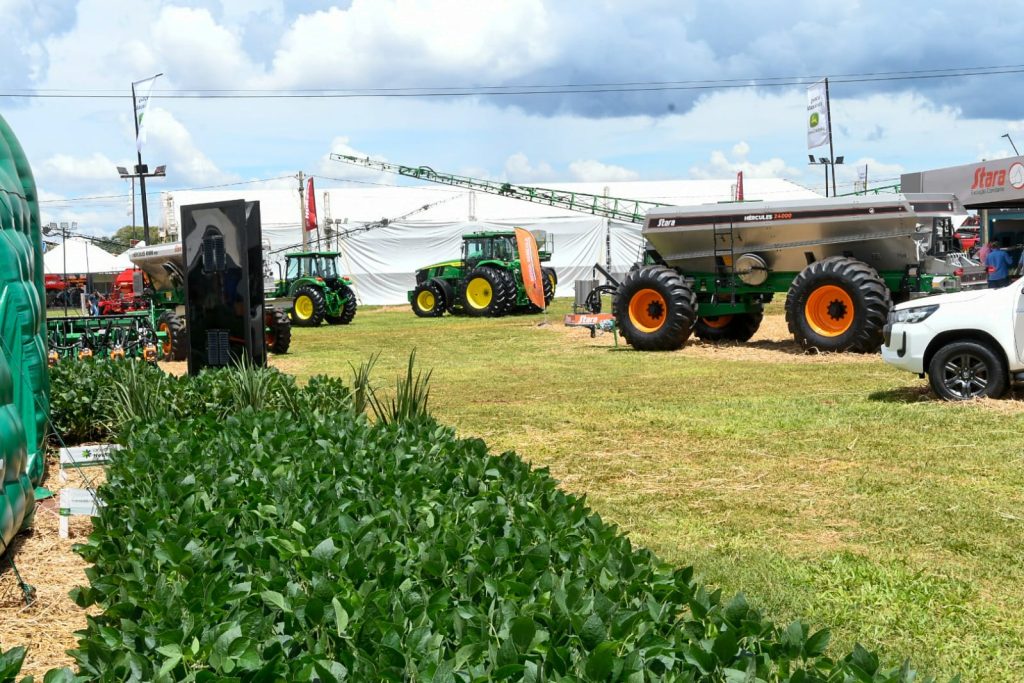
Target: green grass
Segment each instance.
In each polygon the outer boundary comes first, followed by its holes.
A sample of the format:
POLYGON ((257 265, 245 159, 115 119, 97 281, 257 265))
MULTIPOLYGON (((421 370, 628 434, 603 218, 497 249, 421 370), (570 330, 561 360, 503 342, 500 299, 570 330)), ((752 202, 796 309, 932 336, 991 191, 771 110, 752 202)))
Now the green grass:
POLYGON ((386 387, 405 372, 409 353, 415 347, 419 367, 432 370, 431 403, 435 416, 467 435, 483 437, 496 449, 515 449, 523 458, 550 469, 566 489, 585 494, 600 513, 671 562, 693 565, 705 579, 729 592, 744 591, 753 603, 781 622, 797 616, 834 630, 833 652, 848 651, 855 640, 895 661, 907 655, 924 671, 945 677, 960 672, 964 681, 1011 680, 1024 656, 1024 448, 1024 403, 1014 400, 948 404, 933 400, 918 377, 891 369, 875 356, 805 356, 787 339, 778 304, 773 305, 760 334, 749 346, 692 346, 677 353, 639 353, 561 326, 568 303, 559 299, 550 315, 501 319, 417 319, 407 308, 361 309, 352 326, 294 330, 292 353, 272 362, 302 379, 320 373, 350 377, 351 369, 379 350, 375 382, 386 387))

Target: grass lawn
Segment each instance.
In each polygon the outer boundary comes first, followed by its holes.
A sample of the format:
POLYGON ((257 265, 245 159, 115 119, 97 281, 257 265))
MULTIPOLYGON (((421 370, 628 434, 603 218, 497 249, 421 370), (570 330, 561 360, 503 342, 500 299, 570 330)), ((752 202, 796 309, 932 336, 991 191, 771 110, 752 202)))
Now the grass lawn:
POLYGON ((319 373, 348 376, 350 368, 378 350, 377 382, 390 384, 416 348, 420 367, 433 369, 431 401, 435 415, 467 436, 481 436, 495 449, 513 449, 535 465, 549 467, 567 490, 584 493, 602 515, 673 563, 694 565, 703 578, 730 593, 742 591, 767 614, 782 622, 796 617, 833 628, 833 651, 847 651, 855 640, 882 653, 892 665, 905 655, 924 671, 946 678, 959 671, 965 681, 1017 680, 1024 657, 1024 401, 981 401, 953 406, 930 398, 923 380, 887 367, 876 355, 804 355, 789 339, 779 304, 773 304, 760 332, 749 345, 692 345, 675 353, 640 353, 560 324, 569 301, 557 300, 550 315, 498 319, 417 319, 407 307, 361 308, 352 326, 294 330, 292 354, 275 358, 273 364, 303 379, 319 373))

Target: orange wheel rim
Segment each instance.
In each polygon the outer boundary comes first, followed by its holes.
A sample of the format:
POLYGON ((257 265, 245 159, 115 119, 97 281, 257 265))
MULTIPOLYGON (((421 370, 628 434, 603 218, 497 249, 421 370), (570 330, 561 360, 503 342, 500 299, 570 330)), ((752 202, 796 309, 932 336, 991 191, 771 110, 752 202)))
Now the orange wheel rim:
POLYGON ((825 337, 837 337, 848 331, 854 322, 854 304, 851 296, 843 288, 833 285, 824 285, 811 292, 805 304, 805 317, 809 325, 814 332, 825 337))
POLYGON ((667 309, 666 299, 662 294, 652 289, 643 289, 634 294, 629 303, 628 310, 630 320, 633 325, 642 332, 649 333, 655 332, 664 325, 667 309))
POLYGON ((717 329, 725 328, 732 320, 733 316, 732 315, 725 315, 721 316, 707 317, 702 318, 703 324, 710 328, 717 329))
POLYGON ((172 341, 168 323, 159 323, 158 330, 167 334, 161 345, 164 357, 166 358, 170 356, 172 349, 172 341))

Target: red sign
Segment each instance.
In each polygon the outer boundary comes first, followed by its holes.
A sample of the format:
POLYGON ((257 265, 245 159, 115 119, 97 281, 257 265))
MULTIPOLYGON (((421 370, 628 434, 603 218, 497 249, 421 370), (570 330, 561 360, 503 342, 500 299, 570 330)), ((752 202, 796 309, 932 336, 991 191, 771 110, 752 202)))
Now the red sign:
POLYGON ((307 209, 306 230, 311 231, 316 230, 318 225, 314 189, 313 177, 309 177, 307 185, 307 209))

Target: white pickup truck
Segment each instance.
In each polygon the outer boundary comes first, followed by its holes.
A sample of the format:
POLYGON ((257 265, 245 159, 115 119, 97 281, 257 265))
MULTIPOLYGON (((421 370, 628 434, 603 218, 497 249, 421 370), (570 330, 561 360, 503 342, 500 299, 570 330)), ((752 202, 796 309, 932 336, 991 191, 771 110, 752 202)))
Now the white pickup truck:
POLYGON ((1024 381, 1024 277, 1003 288, 967 291, 926 297, 902 303, 894 307, 883 330, 882 356, 887 363, 928 378, 933 391, 943 399, 952 400, 1003 396, 1013 381, 1024 381))

